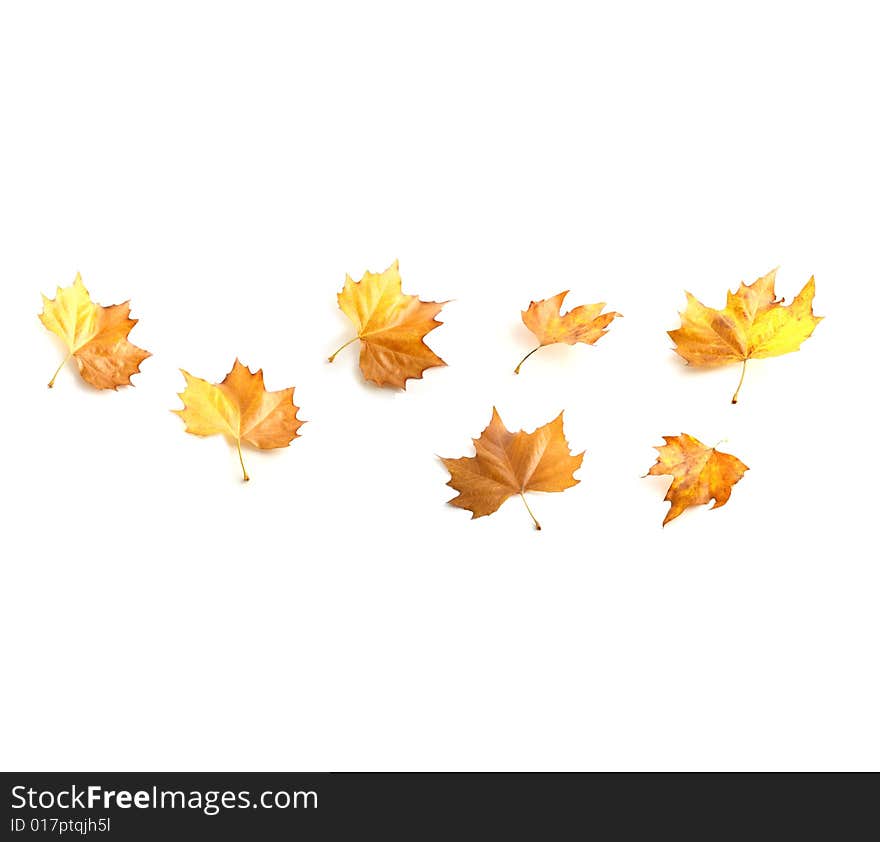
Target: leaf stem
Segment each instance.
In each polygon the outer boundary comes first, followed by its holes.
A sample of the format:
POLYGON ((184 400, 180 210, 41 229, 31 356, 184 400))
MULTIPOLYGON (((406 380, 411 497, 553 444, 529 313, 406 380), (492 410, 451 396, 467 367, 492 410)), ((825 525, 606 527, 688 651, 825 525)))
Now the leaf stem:
POLYGON ((520 496, 524 503, 525 507, 532 519, 534 523, 534 528, 539 531, 542 529, 542 528, 531 509, 525 497, 523 492, 520 492, 520 496))
POLYGON ((520 374, 520 369, 524 362, 533 354, 542 347, 540 345, 528 352, 522 359, 514 370, 514 374, 520 374))
POLYGON ((337 355, 345 348, 349 345, 356 341, 359 337, 356 336, 345 343, 337 349, 334 353, 329 356, 328 361, 330 363, 332 363, 337 355))
POLYGON ((48 388, 53 388, 56 379, 61 370, 64 366, 71 358, 72 354, 68 354, 60 364, 56 370, 48 384, 48 388))
POLYGON ((740 379, 736 390, 732 398, 731 403, 735 405, 738 401, 738 398, 740 390, 743 384, 744 379, 746 370, 746 366, 748 359, 743 360, 742 369, 740 379))
POLYGON ((243 460, 242 452, 240 443, 240 439, 236 439, 237 450, 243 474, 243 481, 247 482, 250 479, 247 473, 243 460))

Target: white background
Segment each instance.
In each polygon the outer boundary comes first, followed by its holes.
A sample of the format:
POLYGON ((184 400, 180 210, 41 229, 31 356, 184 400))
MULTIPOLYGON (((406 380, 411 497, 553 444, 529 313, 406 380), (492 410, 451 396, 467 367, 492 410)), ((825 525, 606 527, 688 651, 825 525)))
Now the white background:
POLYGON ((3 377, 2 766, 12 769, 876 769, 880 758, 878 651, 876 329, 880 203, 877 21, 869 4, 726 4, 4 3, 0 15, 0 243, 3 377), (751 364, 739 406, 729 405, 739 370, 686 371, 668 339, 688 289, 710 306, 722 306, 726 290, 780 265, 777 292, 789 300, 814 273, 821 324, 799 353, 751 364), (436 455, 467 456, 496 404, 510 429, 532 429, 564 410, 569 441, 587 453, 575 489, 531 497, 545 530, 535 533, 518 499, 480 521, 444 503, 452 494, 436 455), (334 298, 346 275, 382 270, 398 257, 406 291, 449 303, 428 342, 449 363, 397 394, 363 383, 352 346, 330 367, 324 358, 352 333, 334 298), (242 484, 234 451, 222 438, 196 439, 172 413, 185 369, 216 382, 238 357, 265 372, 269 389, 294 385, 305 428, 287 451, 245 453, 253 481, 242 484), (79 272, 98 303, 131 299, 138 323, 130 338, 152 352, 133 388, 100 394, 80 383, 72 364, 46 389, 62 347, 36 320, 41 297, 79 272), (663 435, 685 431, 737 455, 751 467, 724 509, 694 508, 662 530, 668 479, 643 479, 663 435), (569 288, 571 305, 602 300, 625 315, 595 347, 544 349, 511 375, 532 340, 518 316, 529 301, 569 288))

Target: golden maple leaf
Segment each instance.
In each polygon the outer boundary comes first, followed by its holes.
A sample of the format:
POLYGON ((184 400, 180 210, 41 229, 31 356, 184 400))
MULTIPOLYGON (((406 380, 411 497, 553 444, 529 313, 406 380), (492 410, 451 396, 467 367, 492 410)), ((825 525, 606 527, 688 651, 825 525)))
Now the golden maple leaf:
POLYGON ((497 411, 494 407, 491 421, 479 438, 473 440, 476 453, 475 457, 441 458, 452 477, 447 484, 458 492, 458 496, 449 501, 451 505, 470 510, 473 518, 485 516, 495 512, 509 497, 519 494, 537 529, 542 529, 525 498, 525 491, 559 492, 579 483, 572 473, 580 468, 585 453, 572 455, 563 433, 563 412, 554 420, 530 433, 522 431, 512 433, 506 429, 497 411))
POLYGON ((285 447, 296 437, 303 422, 297 419, 298 408, 293 402, 294 387, 273 392, 265 391, 262 370, 253 373, 236 359, 232 369, 221 383, 215 385, 181 370, 186 382, 186 388, 179 395, 185 406, 180 410, 172 410, 184 420, 187 432, 199 436, 222 434, 235 441, 244 479, 249 480, 242 456, 241 443, 244 442, 260 449, 271 449, 285 447))
POLYGON ((607 304, 603 303, 577 306, 563 315, 560 309, 569 291, 564 291, 551 298, 539 301, 532 301, 527 309, 521 313, 523 323, 538 339, 540 344, 524 356, 513 373, 518 374, 522 365, 528 358, 542 347, 557 343, 575 344, 579 342, 592 345, 609 331, 605 330, 615 317, 621 317, 621 313, 613 312, 601 314, 607 304))
POLYGON ((687 308, 681 315, 681 328, 667 332, 676 344, 676 351, 689 363, 700 366, 712 366, 742 362, 741 378, 731 403, 737 403, 748 360, 776 356, 798 350, 802 342, 809 337, 822 318, 813 315, 812 306, 816 282, 811 278, 789 306, 783 306, 784 299, 776 300, 774 289, 776 269, 749 285, 742 283, 736 293, 728 291, 726 307, 721 311, 707 307, 687 292, 687 308))
POLYGON ((729 500, 732 488, 743 476, 748 467, 735 456, 708 447, 692 436, 683 433, 679 436, 664 436, 665 445, 656 447, 659 455, 656 462, 649 471, 648 475, 671 475, 673 480, 664 499, 670 502, 670 508, 663 521, 663 526, 681 514, 686 508, 707 503, 714 498, 713 509, 722 506, 729 500))
POLYGON ((74 359, 84 380, 99 389, 115 389, 123 385, 131 385, 131 376, 139 371, 139 364, 151 354, 133 344, 126 338, 138 320, 129 317, 130 309, 129 302, 110 306, 101 306, 92 302, 78 272, 74 284, 65 288, 57 287, 56 298, 51 300, 43 295, 43 312, 38 316, 45 327, 60 337, 67 345, 68 353, 47 385, 52 388, 59 371, 70 358, 74 359))
POLYGON ((446 365, 422 340, 432 330, 442 324, 434 318, 446 302, 423 302, 416 296, 403 294, 397 260, 381 274, 366 272, 358 283, 347 274, 343 290, 337 295, 339 307, 353 323, 357 331, 357 336, 345 343, 328 358, 331 364, 341 350, 357 340, 361 339, 360 366, 365 378, 381 386, 390 386, 405 389, 407 378, 419 379, 427 368, 446 365))

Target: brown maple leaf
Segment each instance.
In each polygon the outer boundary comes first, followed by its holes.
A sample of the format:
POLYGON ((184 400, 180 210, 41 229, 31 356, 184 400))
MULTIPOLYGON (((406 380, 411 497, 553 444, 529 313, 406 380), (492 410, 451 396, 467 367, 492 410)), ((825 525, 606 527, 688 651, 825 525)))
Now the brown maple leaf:
POLYGON ((424 342, 424 337, 441 324, 435 317, 446 302, 423 302, 416 296, 403 294, 397 260, 390 267, 380 274, 366 272, 359 282, 355 282, 347 274, 343 290, 337 295, 339 307, 353 323, 358 335, 345 343, 329 357, 329 362, 333 362, 338 353, 353 342, 361 339, 360 366, 366 379, 380 386, 390 386, 405 389, 407 379, 420 379, 427 368, 446 365, 424 342))
POLYGON ((688 363, 699 366, 714 366, 742 362, 742 369, 739 382, 731 403, 737 403, 748 360, 776 356, 796 351, 811 334, 822 318, 813 315, 812 306, 816 282, 811 278, 789 306, 783 306, 784 299, 776 300, 774 288, 776 269, 749 285, 742 283, 736 292, 728 292, 726 306, 722 311, 707 307, 687 292, 687 308, 681 315, 681 328, 667 332, 676 344, 676 350, 688 363))
POLYGON ((44 309, 39 318, 45 327, 60 337, 67 345, 68 353, 48 383, 49 388, 53 388, 56 377, 66 362, 72 358, 76 361, 81 377, 95 388, 116 390, 119 386, 131 385, 131 376, 139 371, 139 364, 151 354, 133 344, 126 338, 138 320, 129 317, 130 309, 129 302, 110 306, 103 306, 93 303, 78 272, 74 284, 65 288, 57 287, 56 298, 51 300, 43 296, 44 309))
POLYGON ((659 455, 656 462, 649 471, 648 475, 671 475, 673 480, 664 499, 670 502, 670 508, 663 521, 663 526, 681 514, 686 508, 707 503, 714 498, 713 509, 722 506, 728 501, 732 488, 743 476, 748 467, 734 456, 706 446, 694 437, 684 433, 679 436, 664 436, 665 445, 656 447, 659 455))
POLYGON ((233 368, 221 383, 213 384, 182 371, 187 387, 179 395, 184 404, 183 410, 171 410, 185 421, 186 432, 201 436, 222 434, 232 439, 236 445, 244 480, 250 480, 242 458, 241 443, 244 442, 260 449, 271 449, 285 447, 296 437, 303 422, 297 419, 298 408, 293 402, 294 387, 273 392, 265 391, 262 370, 253 373, 236 359, 233 368))
POLYGON ((474 439, 475 457, 441 458, 452 477, 447 484, 458 492, 458 496, 449 501, 451 505, 470 510, 473 518, 485 516, 495 512, 509 497, 519 494, 537 529, 542 529, 525 498, 525 491, 559 492, 576 485, 579 481, 572 476, 581 466, 584 453, 572 455, 563 431, 563 412, 554 420, 530 433, 522 431, 512 433, 506 429, 497 411, 494 407, 491 420, 479 439, 474 439))
POLYGON ((526 354, 517 366, 513 373, 518 374, 523 363, 533 354, 541 348, 551 344, 562 343, 573 345, 579 342, 591 345, 608 332, 606 328, 615 317, 621 317, 620 313, 615 312, 601 313, 607 304, 601 303, 578 306, 562 315, 561 308, 568 291, 564 291, 551 298, 539 301, 532 301, 527 309, 521 313, 523 323, 538 339, 540 344, 526 354))

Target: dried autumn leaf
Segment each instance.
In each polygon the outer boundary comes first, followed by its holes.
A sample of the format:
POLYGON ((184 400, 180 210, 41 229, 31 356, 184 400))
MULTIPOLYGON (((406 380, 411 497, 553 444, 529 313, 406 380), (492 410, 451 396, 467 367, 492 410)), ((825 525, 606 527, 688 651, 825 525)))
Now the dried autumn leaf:
POLYGON ((68 353, 48 383, 49 388, 53 387, 57 375, 68 360, 74 359, 84 380, 98 389, 115 389, 123 385, 131 385, 131 376, 139 371, 139 364, 151 354, 133 344, 126 338, 138 320, 129 318, 130 309, 129 302, 110 306, 101 306, 92 302, 78 272, 74 284, 65 288, 57 288, 56 298, 51 300, 43 295, 43 312, 38 316, 45 327, 60 337, 67 345, 68 353))
POLYGON ((687 292, 687 308, 681 315, 681 328, 667 332, 676 344, 676 350, 688 363, 700 366, 714 366, 742 362, 741 377, 731 402, 736 404, 749 359, 772 357, 799 350, 800 346, 811 334, 822 318, 813 315, 812 304, 815 292, 815 280, 811 278, 789 306, 783 306, 784 299, 776 300, 774 288, 776 274, 775 269, 748 286, 743 282, 735 293, 728 291, 726 307, 721 311, 707 307, 687 292))
POLYGON ((199 436, 222 434, 232 439, 236 445, 244 480, 250 480, 242 458, 241 443, 244 442, 260 449, 271 449, 285 447, 298 435, 298 430, 304 422, 297 419, 298 408, 293 402, 294 387, 273 392, 265 391, 262 370, 253 373, 236 359, 233 368, 221 383, 213 384, 193 376, 181 369, 187 387, 179 395, 184 404, 183 410, 172 410, 184 420, 187 432, 199 436))
POLYGON ((337 296, 340 309, 347 315, 357 329, 357 336, 345 343, 328 358, 331 364, 339 352, 359 338, 362 342, 360 357, 360 366, 365 378, 381 386, 392 386, 405 390, 407 378, 419 379, 427 368, 446 365, 423 341, 425 335, 443 323, 434 318, 446 302, 423 302, 416 296, 403 294, 397 260, 381 274, 366 272, 359 282, 355 282, 347 274, 343 290, 337 296))
POLYGON ((572 455, 563 431, 563 412, 554 420, 530 433, 522 431, 511 433, 505 427, 497 411, 494 407, 491 421, 479 438, 473 440, 476 453, 475 457, 441 458, 452 477, 447 484, 458 492, 458 496, 449 501, 451 505, 470 510, 473 518, 485 516, 495 512, 509 497, 519 494, 537 529, 542 529, 531 510, 525 497, 525 491, 559 492, 579 483, 572 473, 580 468, 585 453, 572 455))
POLYGON ((524 356, 513 373, 518 374, 523 363, 533 354, 541 348, 551 344, 562 343, 573 345, 579 342, 592 345, 609 331, 605 330, 615 317, 621 317, 621 313, 613 312, 601 314, 607 304, 603 303, 577 306, 563 315, 560 309, 569 291, 564 291, 551 298, 539 301, 532 301, 527 309, 521 313, 523 323, 538 339, 540 344, 524 356))
POLYGON ((648 475, 671 475, 673 480, 664 499, 670 502, 670 508, 663 521, 664 526, 683 512, 688 507, 705 504, 714 499, 713 509, 722 506, 729 500, 732 487, 741 479, 748 467, 734 456, 706 446, 690 435, 682 434, 678 436, 664 436, 665 445, 656 447, 659 454, 656 462, 649 471, 648 475))

